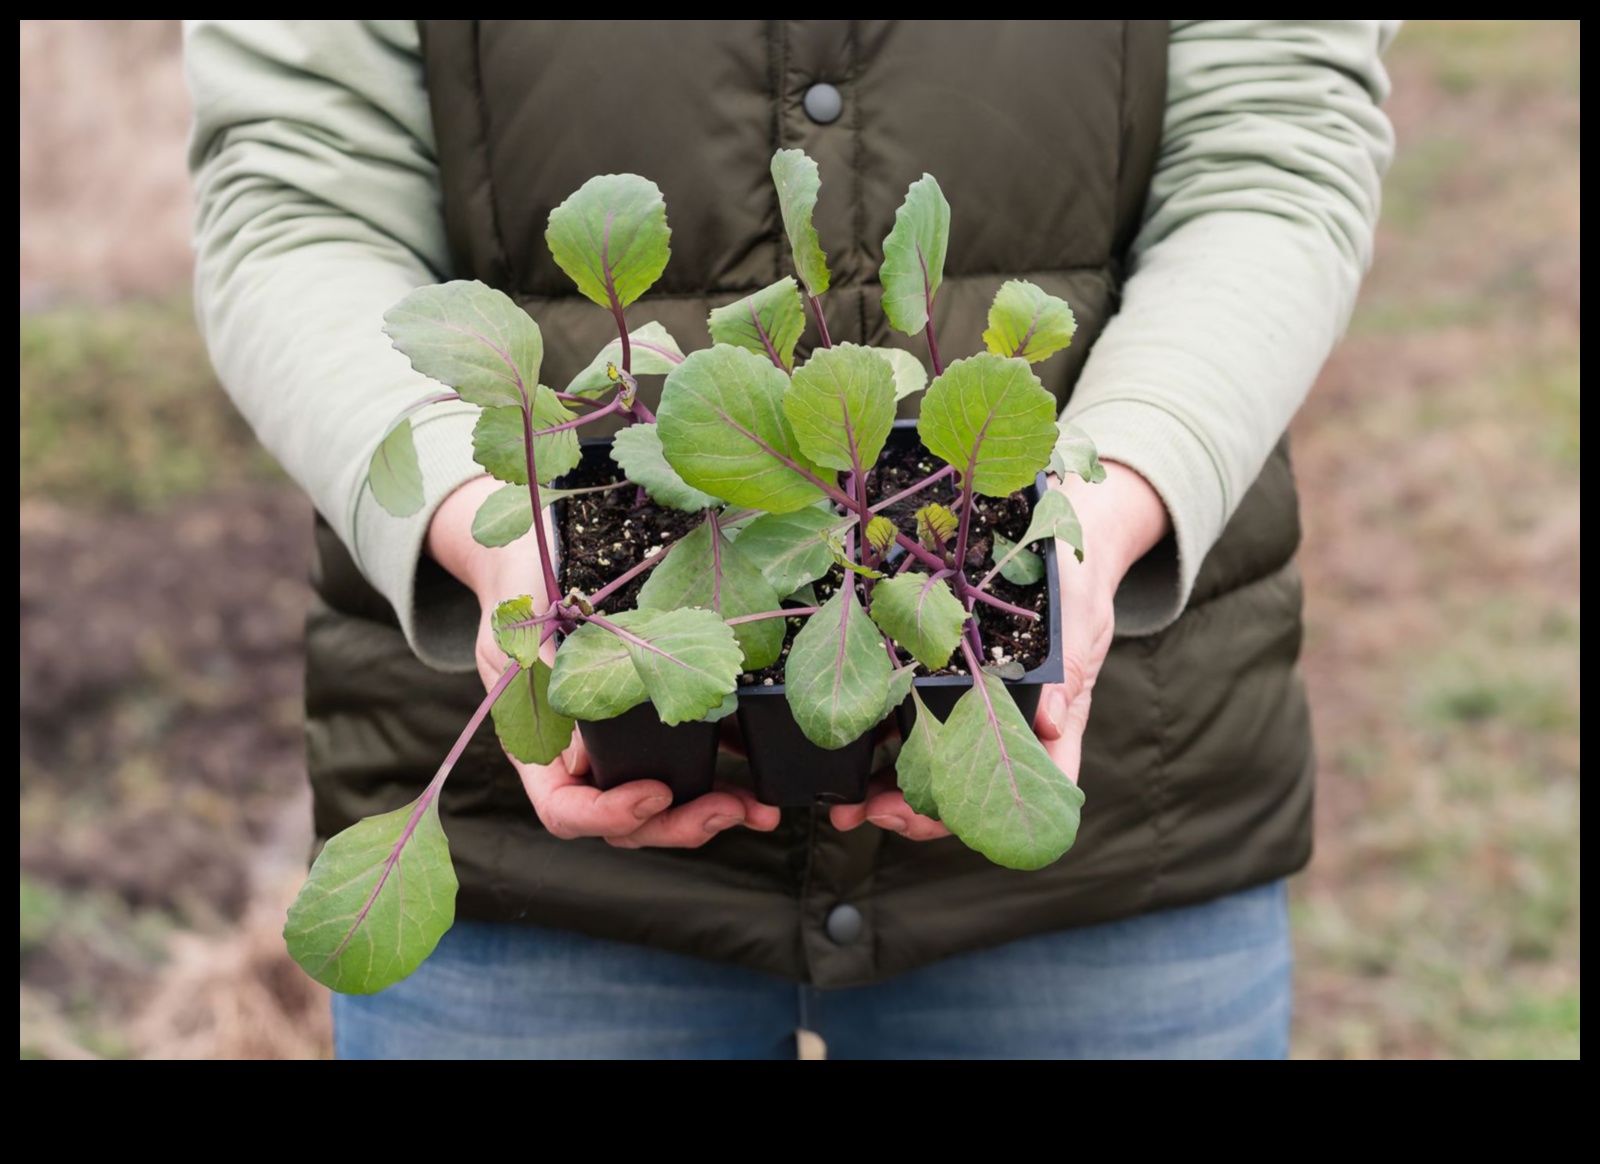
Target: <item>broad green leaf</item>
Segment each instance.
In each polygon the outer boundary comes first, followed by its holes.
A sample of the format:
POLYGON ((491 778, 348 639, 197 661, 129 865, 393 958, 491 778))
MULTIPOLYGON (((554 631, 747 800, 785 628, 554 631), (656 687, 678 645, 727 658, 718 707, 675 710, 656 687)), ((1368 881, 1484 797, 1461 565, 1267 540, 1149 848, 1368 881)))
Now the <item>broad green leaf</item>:
POLYGON ((817 164, 798 148, 776 152, 771 163, 771 173, 778 192, 779 207, 790 244, 796 271, 811 296, 819 296, 829 288, 829 273, 813 220, 820 184, 817 164))
POLYGON ((967 613, 946 582, 917 572, 907 572, 880 583, 872 589, 871 616, 879 627, 932 672, 947 664, 951 654, 959 644, 967 613))
POLYGON ((1075 424, 1063 420, 1058 422, 1058 436, 1049 465, 1050 471, 1063 478, 1069 472, 1077 472, 1086 482, 1095 483, 1105 480, 1106 472, 1098 457, 1093 441, 1084 431, 1075 424))
POLYGON ((611 453, 613 461, 624 470, 629 480, 642 487, 657 504, 669 508, 693 512, 718 505, 718 499, 688 485, 666 461, 658 429, 655 424, 634 424, 621 429, 614 438, 611 453))
POLYGON ((995 561, 1000 567, 1000 574, 1008 580, 1018 585, 1034 585, 1045 577, 1046 569, 1043 558, 1013 542, 998 531, 990 531, 994 543, 992 553, 995 561))
POLYGON ((421 510, 425 501, 424 487, 413 436, 412 424, 408 416, 394 425, 375 450, 369 465, 368 482, 374 497, 385 510, 398 517, 409 517, 421 510))
POLYGON ((942 504, 931 503, 918 509, 914 515, 917 525, 918 539, 930 549, 937 549, 957 534, 959 520, 954 512, 942 504))
MULTIPOLYGON (((474 460, 498 480, 513 484, 527 485, 524 424, 520 407, 484 408, 473 432, 474 460)), ((541 485, 570 471, 579 463, 580 451, 577 429, 567 429, 561 432, 539 435, 534 438, 534 451, 541 485)), ((534 399, 532 425, 535 430, 553 427, 572 419, 573 415, 547 387, 538 386, 534 399)))
POLYGON ((481 504, 474 517, 471 534, 479 544, 491 548, 505 545, 525 535, 532 526, 531 498, 525 485, 506 484, 488 496, 481 504))
POLYGON ((1006 357, 1021 358, 1030 363, 1039 362, 1070 345, 1076 326, 1075 318, 1069 304, 1029 282, 1013 280, 1003 284, 997 293, 988 314, 989 328, 982 334, 988 351, 1006 357))
POLYGON ((692 353, 667 379, 658 413, 658 429, 666 460, 689 485, 733 503, 776 513, 792 512, 813 504, 823 496, 821 488, 803 474, 824 475, 801 451, 781 405, 790 379, 767 360, 728 344, 692 353))
POLYGON ((752 352, 787 369, 793 369, 795 347, 804 329, 804 310, 799 290, 793 278, 787 276, 765 288, 731 304, 712 310, 708 318, 708 327, 714 343, 732 345, 752 352))
POLYGON ((776 593, 786 595, 824 575, 833 561, 828 549, 820 540, 820 535, 838 523, 838 516, 829 510, 809 507, 785 514, 765 514, 754 519, 739 535, 738 545, 748 559, 756 563, 776 593))
POLYGON ((634 174, 610 174, 593 177, 550 213, 545 239, 554 259, 587 298, 604 307, 627 307, 659 278, 668 261, 670 235, 663 196, 654 182, 634 174))
POLYGON ((896 540, 897 530, 893 522, 888 518, 881 515, 871 517, 866 527, 865 536, 868 543, 881 554, 887 553, 896 540))
POLYGON ((1083 561, 1083 541, 1081 527, 1074 508, 1065 494, 1055 490, 1048 490, 1036 504, 1028 527, 1018 544, 1025 545, 1049 537, 1064 541, 1073 546, 1079 561, 1083 561))
POLYGON ((311 978, 341 993, 370 995, 408 976, 426 959, 453 922, 457 882, 439 817, 435 788, 430 786, 418 800, 397 810, 365 819, 328 840, 288 914, 284 935, 291 956, 311 978))
POLYGON ((939 762, 932 772, 932 793, 944 823, 964 842, 1000 865, 1021 870, 1039 869, 1055 861, 1070 848, 1076 837, 1083 794, 1052 761, 1000 679, 982 672, 974 678, 974 686, 960 698, 939 733, 939 762))
POLYGON ((904 701, 913 688, 916 668, 913 664, 892 671, 886 694, 883 715, 887 716, 893 713, 904 701))
POLYGON ((535 611, 532 597, 524 595, 500 602, 491 616, 491 628, 497 645, 506 655, 526 668, 532 666, 539 657, 541 644, 541 627, 531 621, 543 611, 535 611))
POLYGON ((543 352, 541 334, 536 323, 506 295, 479 282, 460 280, 416 289, 385 313, 385 332, 417 371, 455 389, 465 401, 483 407, 522 406, 525 394, 537 384, 543 352))
POLYGON ((919 359, 910 352, 892 348, 871 348, 873 352, 890 364, 894 375, 896 401, 900 400, 923 390, 927 384, 927 373, 919 359))
POLYGON ((507 753, 526 763, 543 765, 553 762, 570 743, 575 721, 553 710, 549 697, 552 668, 536 656, 510 683, 493 705, 492 714, 497 735, 507 753))
POLYGON ((736 690, 743 654, 732 629, 711 611, 701 609, 681 609, 666 611, 635 611, 622 636, 636 671, 662 723, 670 725, 704 718, 723 704, 724 698, 736 690))
POLYGON ((942 281, 950 223, 950 208, 936 180, 926 173, 909 187, 906 198, 896 214, 895 224, 883 245, 884 259, 880 272, 884 310, 892 327, 908 335, 918 335, 927 324, 931 305, 942 281))
POLYGON ((817 464, 837 470, 851 470, 858 462, 863 470, 874 466, 893 425, 896 400, 892 368, 869 349, 849 343, 816 351, 806 363, 795 371, 782 405, 802 451, 817 464))
MULTIPOLYGON (((600 627, 587 623, 565 638, 557 653, 548 694, 553 709, 569 718, 593 722, 612 718, 647 700, 647 693, 633 665, 625 642, 600 627)), ((638 617, 638 611, 610 616, 612 622, 626 626, 638 617)))
POLYGON ((915 707, 915 719, 910 732, 905 739, 896 762, 897 782, 908 804, 915 812, 934 820, 941 819, 933 791, 934 773, 939 764, 941 748, 940 736, 943 727, 923 703, 913 687, 911 694, 915 707))
POLYGON ((802 585, 785 597, 784 602, 811 607, 820 606, 820 600, 812 583, 807 583, 802 585))
POLYGON ((1055 401, 1026 363, 986 353, 952 363, 929 387, 922 402, 918 431, 928 450, 955 467, 977 492, 989 496, 1004 496, 1033 484, 1037 473, 1047 466, 1058 435, 1055 424, 1055 401))
MULTIPOLYGON (((630 332, 630 362, 632 375, 667 375, 685 358, 676 340, 658 322, 648 322, 630 332)), ((586 367, 575 376, 565 390, 570 394, 597 397, 616 385, 608 373, 608 365, 622 366, 622 351, 620 338, 607 343, 586 367)))
POLYGON ((842 541, 832 531, 818 535, 834 563, 843 568, 854 571, 861 578, 880 579, 886 576, 884 572, 862 565, 851 557, 842 541))
MULTIPOLYGON (((711 525, 707 521, 672 545, 664 561, 652 570, 639 594, 638 608, 664 611, 697 606, 717 613, 725 619, 780 609, 780 598, 756 564, 742 551, 743 535, 737 544, 719 533, 714 540, 711 525)), ((732 628, 742 651, 744 670, 756 671, 777 661, 783 645, 785 624, 783 619, 770 619, 741 624, 732 628)))
POLYGON ((820 747, 831 750, 846 746, 882 721, 892 667, 880 634, 857 600, 853 586, 837 591, 819 611, 808 619, 792 643, 784 672, 788 699, 797 724, 805 736, 820 747))

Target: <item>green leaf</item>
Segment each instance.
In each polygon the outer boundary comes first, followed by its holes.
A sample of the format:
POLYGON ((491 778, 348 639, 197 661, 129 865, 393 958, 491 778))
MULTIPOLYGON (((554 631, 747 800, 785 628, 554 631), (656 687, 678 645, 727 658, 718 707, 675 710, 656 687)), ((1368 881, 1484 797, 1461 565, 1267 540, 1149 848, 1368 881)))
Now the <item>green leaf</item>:
POLYGON ((927 383, 927 373, 919 359, 910 352, 892 348, 871 348, 870 350, 890 364, 894 376, 896 401, 901 400, 924 389, 927 383))
POLYGON ((778 192, 779 207, 791 248, 796 271, 812 296, 819 296, 829 288, 829 273, 813 220, 814 211, 820 186, 817 164, 801 150, 791 149, 776 152, 771 163, 771 173, 778 192))
POLYGON ((1003 284, 997 293, 988 314, 989 327, 982 335, 989 352, 1006 357, 1021 358, 1030 363, 1039 362, 1070 345, 1076 326, 1075 318, 1069 304, 1029 282, 1013 280, 1003 284))
POLYGON ((914 664, 892 670, 886 696, 883 713, 885 717, 893 713, 903 703, 913 687, 916 669, 914 664))
POLYGON ((1000 567, 1001 576, 1018 585, 1034 585, 1045 577, 1046 569, 1043 559, 1038 555, 1021 547, 1020 543, 1014 543, 997 530, 990 532, 994 543, 992 553, 995 561, 1000 567))
POLYGON ((290 955, 313 979, 341 993, 370 995, 408 976, 426 959, 453 922, 457 883, 446 838, 440 823, 435 789, 431 785, 418 800, 397 810, 364 819, 327 841, 288 915, 284 933, 290 955))
POLYGON ((622 308, 631 304, 659 278, 668 261, 670 235, 663 196, 654 182, 634 174, 610 174, 593 177, 550 213, 545 239, 554 259, 587 298, 602 306, 622 308))
POLYGON ((1086 482, 1095 483, 1105 480, 1106 472, 1099 459, 1092 439, 1078 426, 1064 420, 1058 422, 1058 436, 1049 465, 1050 471, 1064 478, 1068 472, 1077 472, 1086 482))
POLYGON ((880 635, 857 599, 852 586, 837 591, 820 610, 807 621, 792 644, 785 668, 788 701, 798 726, 808 739, 823 749, 843 748, 877 725, 884 718, 884 705, 892 667, 880 635))
POLYGON ((511 755, 525 763, 542 765, 551 763, 570 743, 574 724, 573 720, 555 711, 548 698, 553 669, 536 656, 512 680, 491 708, 496 731, 505 750, 511 755))
POLYGON ((525 485, 506 484, 488 496, 479 507, 474 517, 472 532, 474 540, 486 547, 499 547, 521 538, 530 530, 532 522, 531 498, 525 485))
POLYGON ((804 606, 820 606, 821 603, 814 586, 808 582, 799 587, 784 598, 784 602, 804 606))
MULTIPOLYGON (((663 563, 653 569, 639 594, 638 608, 664 611, 696 606, 715 612, 725 619, 779 609, 781 600, 756 564, 742 551, 743 535, 737 544, 719 533, 714 540, 711 524, 707 521, 672 545, 663 563)), ((732 628, 742 651, 744 670, 756 671, 777 661, 783 645, 785 624, 783 619, 770 619, 741 624, 732 628)))
POLYGON ((708 327, 714 343, 732 345, 752 352, 791 370, 794 363, 794 350, 804 328, 804 310, 798 287, 793 278, 787 276, 765 288, 733 303, 710 311, 708 327))
POLYGON ((1017 707, 1002 680, 981 672, 970 690, 960 698, 939 734, 939 763, 932 771, 932 792, 944 823, 967 844, 1000 865, 1021 870, 1040 869, 1067 852, 1076 838, 1083 795, 1052 760, 1017 707))
POLYGON ((499 602, 491 617, 491 627, 496 643, 505 654, 526 668, 532 666, 539 658, 541 642, 541 626, 533 624, 532 620, 544 611, 535 611, 532 597, 525 595, 499 602))
POLYGON ((833 561, 828 549, 819 536, 838 523, 838 516, 830 510, 810 507, 785 514, 765 514, 754 519, 739 535, 737 544, 748 559, 756 563, 775 592, 781 595, 790 594, 803 585, 823 576, 833 561))
MULTIPOLYGON (((486 408, 481 412, 473 433, 474 460, 498 480, 513 484, 527 485, 524 424, 520 407, 486 408)), ((561 432, 539 435, 534 438, 534 450, 541 485, 571 471, 578 463, 580 452, 577 429, 567 429, 561 432)), ((572 419, 573 415, 548 387, 537 386, 534 398, 532 424, 535 430, 552 427, 572 419)))
POLYGON ((875 464, 893 425, 896 401, 892 368, 869 349, 849 343, 816 351, 804 365, 795 370, 782 405, 802 451, 817 464, 837 470, 851 470, 858 462, 863 471, 875 464))
POLYGON ((897 529, 890 519, 881 515, 875 515, 869 520, 865 532, 865 537, 868 543, 881 554, 885 554, 896 541, 897 529))
POLYGON ((781 405, 790 380, 782 371, 748 351, 725 344, 691 354, 667 379, 658 413, 658 429, 666 460, 689 485, 737 504, 776 513, 794 512, 818 501, 824 493, 803 471, 820 477, 823 471, 810 463, 800 449, 781 405))
MULTIPOLYGON (((676 340, 658 322, 648 322, 630 332, 631 375, 667 375, 686 358, 676 340)), ((574 377, 565 390, 570 394, 597 397, 616 385, 608 373, 608 365, 622 366, 621 341, 619 337, 605 345, 588 365, 574 377)))
POLYGON ((915 719, 910 732, 905 739, 896 762, 897 782, 908 804, 916 812, 935 821, 940 819, 939 809, 933 793, 934 772, 939 765, 941 749, 940 737, 943 727, 923 703, 913 687, 911 694, 915 707, 915 719))
POLYGON ((880 272, 884 310, 892 327, 908 335, 918 335, 928 322, 930 308, 942 280, 950 223, 950 208, 936 180, 926 173, 909 187, 906 198, 896 214, 895 225, 883 243, 884 260, 880 272))
POLYGON ((424 487, 413 436, 411 421, 408 416, 396 423, 385 436, 374 452, 369 465, 368 482, 375 498, 384 509, 397 517, 411 516, 421 510, 425 501, 424 487))
POLYGON ((483 407, 522 406, 525 392, 537 384, 543 352, 541 333, 536 323, 506 295, 479 282, 460 280, 416 289, 385 313, 385 332, 419 372, 455 389, 465 401, 483 407))
POLYGON ((930 549, 937 549, 955 535, 960 521, 954 512, 942 504, 931 503, 918 509, 914 516, 916 521, 919 540, 930 549))
POLYGON ((968 614, 946 582, 917 572, 908 572, 877 584, 872 593, 871 616, 880 628, 932 672, 944 666, 959 643, 968 614))
MULTIPOLYGON (((552 709, 570 718, 592 722, 612 718, 647 700, 647 692, 633 665, 625 642, 600 627, 587 623, 566 637, 557 653, 548 694, 552 709)), ((611 616, 611 621, 626 626, 638 616, 636 611, 611 616)))
POLYGON ((918 432, 929 451, 949 463, 981 494, 1002 497, 1033 484, 1037 473, 1047 466, 1058 435, 1055 424, 1056 402, 1025 363, 986 353, 952 363, 928 388, 921 407, 918 432))
POLYGON ((737 692, 725 697, 720 705, 702 718, 701 722, 719 722, 737 711, 738 703, 737 692))
POLYGON ((1073 546, 1079 561, 1083 561, 1083 541, 1081 527, 1074 508, 1065 494, 1055 490, 1048 490, 1036 503, 1029 525, 1019 543, 1025 545, 1046 538, 1053 538, 1064 541, 1073 546))
POLYGON ((858 563, 848 554, 842 541, 831 530, 818 535, 834 563, 845 569, 852 570, 859 576, 864 578, 881 579, 885 577, 884 573, 858 563))
MULTIPOLYGON (((668 611, 632 611, 622 636, 631 660, 663 724, 671 725, 701 719, 721 706, 726 696, 735 692, 743 654, 732 629, 711 611, 701 609, 680 609, 668 611)), ((610 620, 621 626, 621 616, 610 620)))
POLYGON ((611 454, 613 461, 623 469, 629 479, 644 489, 657 504, 669 508, 693 512, 716 506, 718 499, 688 485, 666 461, 658 429, 655 424, 634 424, 621 429, 613 439, 611 454))

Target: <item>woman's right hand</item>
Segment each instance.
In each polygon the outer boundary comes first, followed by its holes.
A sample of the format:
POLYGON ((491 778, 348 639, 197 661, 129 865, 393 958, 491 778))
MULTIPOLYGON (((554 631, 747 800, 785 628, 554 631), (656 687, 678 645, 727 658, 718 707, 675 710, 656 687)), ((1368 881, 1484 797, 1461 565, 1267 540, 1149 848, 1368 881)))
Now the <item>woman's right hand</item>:
MULTIPOLYGON (((529 765, 511 758, 537 814, 549 833, 560 838, 601 837, 616 848, 663 847, 696 848, 727 829, 740 825, 769 832, 779 824, 779 809, 759 803, 749 790, 727 784, 678 808, 671 807, 671 790, 663 781, 636 780, 602 792, 587 778, 589 759, 576 730, 566 751, 549 765, 529 765)), ((501 548, 484 548, 471 537, 471 526, 479 504, 501 485, 487 474, 464 484, 443 501, 429 525, 427 552, 477 596, 482 610, 476 644, 476 665, 487 690, 510 662, 495 641, 490 620, 496 606, 506 599, 528 593, 541 613, 552 601, 545 593, 533 533, 501 548)), ((555 643, 545 643, 545 659, 554 660, 555 643)))

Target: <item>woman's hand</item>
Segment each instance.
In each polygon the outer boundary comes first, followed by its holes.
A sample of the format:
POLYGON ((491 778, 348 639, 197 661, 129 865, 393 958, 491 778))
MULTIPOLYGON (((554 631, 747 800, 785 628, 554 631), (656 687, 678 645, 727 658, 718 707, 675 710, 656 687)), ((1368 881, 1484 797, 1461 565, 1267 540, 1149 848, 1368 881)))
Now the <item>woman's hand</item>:
MULTIPOLYGON (((1106 480, 1093 486, 1075 476, 1054 485, 1068 495, 1079 517, 1084 536, 1085 561, 1077 562, 1072 546, 1057 544, 1063 631, 1064 682, 1044 687, 1034 722, 1035 731, 1056 764, 1075 783, 1078 779, 1082 739, 1088 720, 1093 689, 1113 637, 1115 591, 1130 567, 1161 540, 1170 527, 1169 516, 1157 492, 1139 473, 1119 463, 1105 462, 1106 480)), ((877 781, 863 804, 833 807, 829 816, 835 827, 847 831, 867 822, 916 840, 929 840, 949 835, 944 825, 913 812, 891 780, 877 781)))
MULTIPOLYGON (((779 823, 779 809, 760 804, 748 790, 728 785, 677 808, 671 807, 671 789, 662 781, 633 781, 603 792, 586 779, 589 758, 576 731, 567 750, 549 765, 529 765, 511 758, 540 820, 552 835, 565 839, 594 835, 619 848, 660 847, 695 848, 726 829, 742 824, 757 831, 770 831, 779 823)), ((482 610, 476 644, 476 665, 487 690, 501 674, 509 661, 495 641, 490 620, 495 607, 505 599, 529 593, 540 613, 549 607, 552 597, 545 594, 533 534, 500 548, 484 548, 471 537, 472 520, 483 499, 500 487, 500 483, 485 475, 461 486, 442 503, 429 525, 427 550, 436 561, 477 595, 482 610)), ((554 659, 555 643, 548 640, 543 651, 546 660, 554 659)))

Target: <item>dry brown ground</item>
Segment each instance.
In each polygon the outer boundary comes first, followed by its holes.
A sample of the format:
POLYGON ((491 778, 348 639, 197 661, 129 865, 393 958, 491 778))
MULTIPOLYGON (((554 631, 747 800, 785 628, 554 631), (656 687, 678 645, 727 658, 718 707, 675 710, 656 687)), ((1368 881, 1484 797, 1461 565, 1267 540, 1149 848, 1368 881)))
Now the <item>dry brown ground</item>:
MULTIPOLYGON (((1300 1003, 1295 1052, 1302 1057, 1564 1057, 1578 1054, 1579 482, 1578 26, 1566 23, 1417 22, 1391 53, 1400 154, 1389 183, 1377 263, 1353 327, 1295 426, 1305 513, 1309 625, 1306 658, 1322 758, 1317 859, 1294 893, 1300 1003)), ((22 22, 22 293, 24 308, 159 293, 164 303, 122 302, 98 312, 63 306, 22 319, 22 1044, 28 1056, 295 1057, 322 1053, 327 1035, 322 997, 282 957, 276 928, 306 840, 297 716, 305 504, 273 481, 210 382, 174 292, 187 278, 182 96, 172 22, 22 22)))

